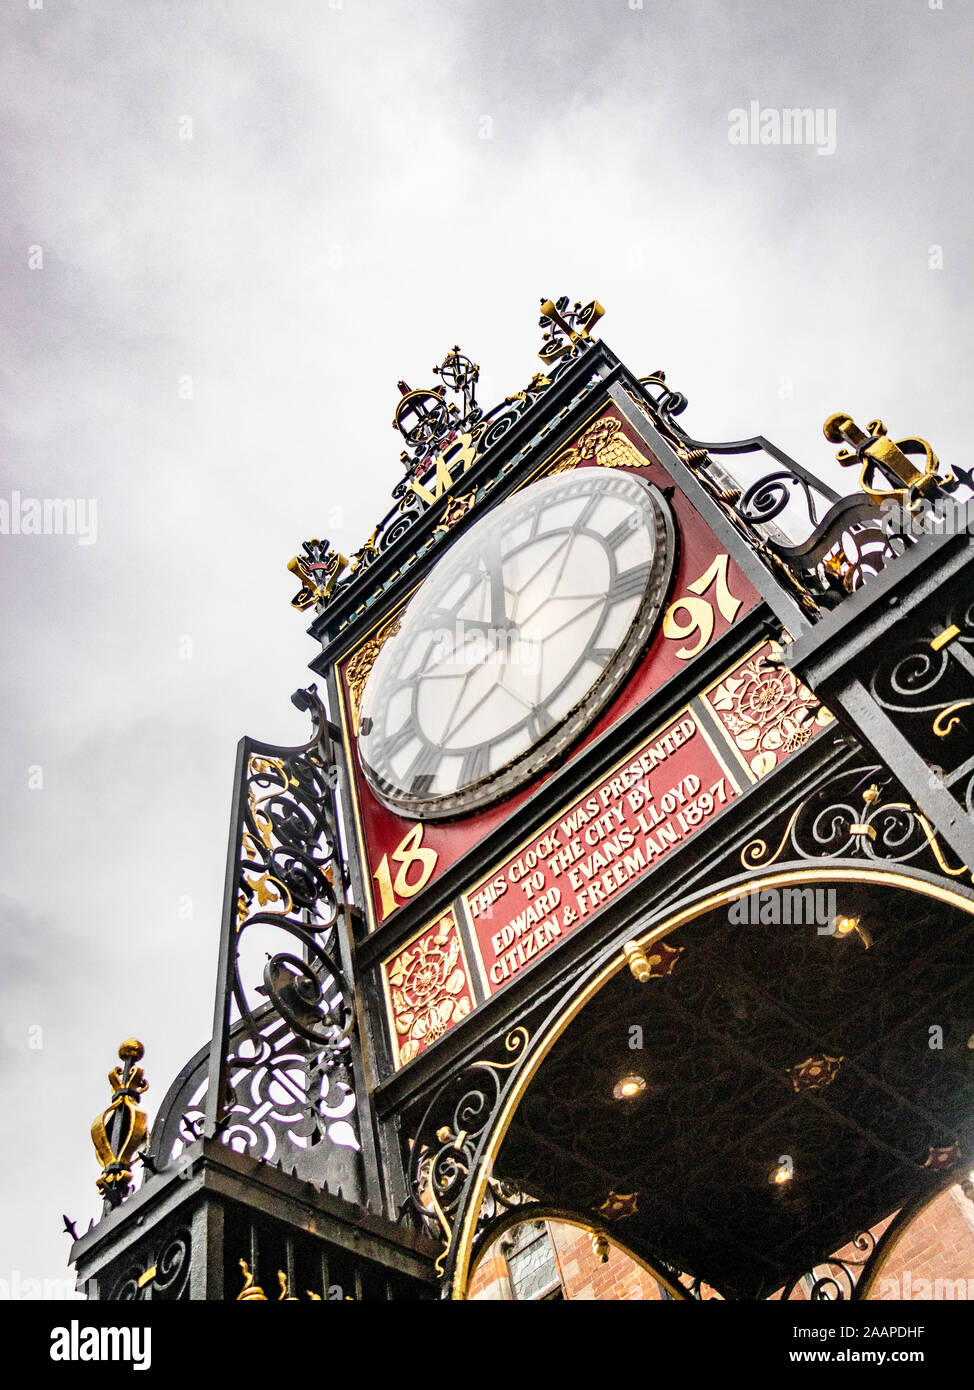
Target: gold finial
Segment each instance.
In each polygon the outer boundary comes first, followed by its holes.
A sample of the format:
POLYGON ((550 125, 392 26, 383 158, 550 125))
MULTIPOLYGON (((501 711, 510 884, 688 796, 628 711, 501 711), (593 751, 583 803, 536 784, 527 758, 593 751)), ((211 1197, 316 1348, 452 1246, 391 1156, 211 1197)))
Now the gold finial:
POLYGON ((590 331, 606 312, 603 307, 596 299, 583 306, 578 300, 572 305, 566 295, 555 301, 542 298, 540 326, 545 329, 543 344, 538 355, 545 364, 556 361, 560 357, 572 353, 579 343, 590 339, 590 331))
POLYGON ((887 437, 886 427, 881 419, 868 422, 867 431, 863 431, 846 412, 836 412, 824 422, 823 433, 830 443, 844 442, 850 447, 838 450, 837 461, 845 467, 860 462, 859 486, 876 506, 890 499, 901 503, 915 500, 955 481, 951 474, 939 474, 939 460, 928 442, 918 437, 911 437, 894 442, 887 437), (893 486, 880 490, 873 486, 876 470, 893 486), (922 467, 916 467, 908 455, 922 457, 922 467))
POLYGON ((289 1294, 287 1277, 283 1271, 278 1270, 278 1277, 279 1285, 281 1290, 278 1301, 300 1301, 293 1296, 289 1294))
POLYGON ((608 1262, 610 1255, 610 1242, 607 1236, 601 1232, 592 1232, 591 1237, 591 1244, 593 1255, 599 1263, 604 1264, 608 1262))
POLYGON ((651 977, 651 970, 649 961, 644 951, 635 941, 629 941, 624 944, 623 950, 631 971, 636 980, 642 983, 648 981, 651 977))
POLYGON ((107 1075, 113 1098, 108 1107, 94 1118, 91 1127, 91 1138, 103 1172, 95 1183, 108 1204, 115 1208, 128 1195, 132 1184, 131 1164, 136 1155, 148 1142, 147 1116, 136 1102, 149 1087, 141 1066, 135 1065, 144 1055, 144 1047, 137 1039, 129 1038, 120 1045, 117 1053, 123 1066, 115 1066, 107 1075))
POLYGON ((624 943, 623 952, 634 978, 641 983, 670 974, 684 948, 680 947, 673 948, 663 941, 654 942, 649 950, 644 950, 635 940, 624 943))
POLYGON ((235 1301, 268 1301, 264 1292, 255 1282, 255 1277, 245 1260, 241 1259, 238 1262, 244 1275, 244 1284, 235 1301))

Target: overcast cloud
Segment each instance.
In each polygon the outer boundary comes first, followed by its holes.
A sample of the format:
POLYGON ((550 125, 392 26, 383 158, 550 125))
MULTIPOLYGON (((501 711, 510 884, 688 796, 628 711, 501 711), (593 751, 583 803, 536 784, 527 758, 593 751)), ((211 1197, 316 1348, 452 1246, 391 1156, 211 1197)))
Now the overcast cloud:
POLYGON ((5 598, 2 745, 2 942, 0 1079, 5 1096, 0 1280, 66 1277, 62 1210, 84 1227, 98 1206, 88 1124, 108 1098, 105 1075, 124 1036, 142 1038, 154 1109, 176 1071, 209 1033, 234 747, 242 732, 280 743, 303 741, 307 722, 288 703, 314 654, 285 564, 306 537, 327 535, 347 555, 371 532, 399 475, 399 440, 390 427, 399 377, 419 386, 454 341, 481 364, 484 405, 520 388, 537 368, 539 296, 598 297, 607 309, 601 336, 637 371, 661 368, 691 398, 685 424, 704 439, 764 431, 813 469, 830 466, 821 421, 836 409, 929 438, 942 458, 966 465, 970 371, 973 8, 959 0, 764 0, 417 0, 233 0, 8 0, 2 18, 3 479, 0 496, 94 499, 97 537, 0 535, 0 580, 5 598), (834 149, 731 144, 731 113, 751 106, 834 111, 834 149))

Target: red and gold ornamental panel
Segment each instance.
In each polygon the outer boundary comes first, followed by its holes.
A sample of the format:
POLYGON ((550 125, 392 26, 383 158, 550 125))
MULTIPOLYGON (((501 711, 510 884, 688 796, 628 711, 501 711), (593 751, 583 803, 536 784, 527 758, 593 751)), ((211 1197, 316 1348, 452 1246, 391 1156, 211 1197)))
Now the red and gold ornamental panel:
POLYGON ((449 909, 382 968, 387 1007, 394 1027, 397 1064, 403 1066, 469 1013, 476 1003, 462 941, 454 911, 449 909))
POLYGON ((832 716, 788 670, 769 663, 780 655, 781 645, 771 642, 751 654, 701 693, 701 702, 730 744, 735 761, 749 781, 753 782, 770 772, 791 753, 803 746, 832 716))

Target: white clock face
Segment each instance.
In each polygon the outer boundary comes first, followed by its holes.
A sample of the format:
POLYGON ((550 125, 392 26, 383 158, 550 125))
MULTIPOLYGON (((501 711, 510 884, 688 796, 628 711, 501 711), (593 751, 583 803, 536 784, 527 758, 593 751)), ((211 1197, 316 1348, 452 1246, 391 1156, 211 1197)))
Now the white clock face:
POLYGON ((674 559, 674 530, 664 498, 641 477, 594 466, 537 481, 496 506, 456 541, 410 600, 396 633, 385 640, 362 695, 358 735, 359 756, 368 782, 379 799, 394 811, 425 819, 450 818, 497 801, 556 760, 613 696, 645 647, 659 617, 674 559))

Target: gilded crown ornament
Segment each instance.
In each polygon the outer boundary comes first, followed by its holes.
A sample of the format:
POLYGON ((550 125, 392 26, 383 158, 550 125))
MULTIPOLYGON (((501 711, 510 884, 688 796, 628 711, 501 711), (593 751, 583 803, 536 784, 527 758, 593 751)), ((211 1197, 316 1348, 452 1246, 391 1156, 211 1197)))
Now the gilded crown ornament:
POLYGON ((402 397, 397 404, 391 425, 401 433, 409 448, 400 457, 410 475, 421 474, 432 460, 472 430, 484 415, 476 401, 476 389, 480 368, 455 345, 431 371, 440 378, 440 384, 431 388, 412 389, 404 380, 397 383, 402 397), (446 399, 448 391, 459 398, 459 404, 446 399))
POLYGON ((130 1192, 132 1184, 131 1162, 148 1141, 147 1116, 137 1103, 148 1087, 142 1068, 136 1064, 144 1057, 144 1046, 136 1039, 128 1039, 120 1045, 118 1054, 122 1065, 114 1067, 107 1076, 112 1090, 112 1099, 108 1107, 96 1116, 91 1126, 91 1137, 102 1172, 96 1183, 107 1204, 113 1207, 118 1206, 130 1192))
POLYGON ((336 551, 331 550, 328 540, 313 539, 303 543, 304 555, 293 557, 287 564, 287 569, 301 581, 302 587, 291 601, 291 606, 302 611, 329 598, 341 573, 348 565, 348 560, 336 551))

